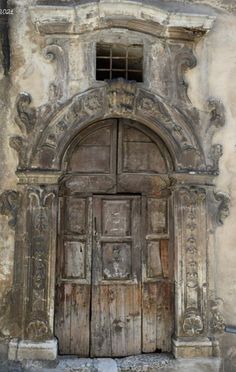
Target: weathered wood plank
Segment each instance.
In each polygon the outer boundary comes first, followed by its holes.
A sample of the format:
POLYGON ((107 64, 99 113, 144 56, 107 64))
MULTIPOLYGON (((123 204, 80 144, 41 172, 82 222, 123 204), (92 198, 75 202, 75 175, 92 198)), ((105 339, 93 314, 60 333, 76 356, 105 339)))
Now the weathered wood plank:
POLYGON ((74 354, 83 357, 89 356, 90 346, 90 329, 89 325, 90 319, 90 295, 91 285, 72 285, 71 302, 71 311, 70 318, 71 316, 70 325, 70 354, 74 354))
POLYGON ((59 354, 70 354, 70 343, 71 321, 71 295, 72 289, 71 284, 62 284, 57 287, 56 295, 55 308, 55 334, 59 341, 59 354))
POLYGON ((171 337, 173 330, 173 320, 172 297, 173 294, 172 289, 173 284, 166 281, 161 281, 154 283, 144 283, 143 288, 143 352, 153 352, 160 350, 163 352, 171 351, 171 337))
POLYGON ((110 315, 110 311, 109 304, 111 300, 109 286, 107 285, 99 286, 95 285, 93 286, 92 301, 92 307, 91 330, 91 357, 95 357, 112 356, 112 343, 111 334, 110 315))
POLYGON ((169 258, 170 260, 168 248, 169 243, 168 240, 161 240, 160 243, 160 252, 161 260, 163 275, 164 278, 168 278, 170 276, 169 271, 169 258))

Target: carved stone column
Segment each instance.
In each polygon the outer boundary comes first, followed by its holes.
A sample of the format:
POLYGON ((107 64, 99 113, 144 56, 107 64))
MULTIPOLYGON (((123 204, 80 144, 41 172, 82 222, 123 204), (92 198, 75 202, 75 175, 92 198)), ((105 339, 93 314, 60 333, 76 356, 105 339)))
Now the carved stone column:
POLYGON ((212 356, 212 343, 207 337, 207 272, 207 218, 206 197, 207 193, 204 187, 187 186, 180 187, 175 192, 175 241, 176 263, 175 292, 176 298, 175 307, 175 336, 173 339, 173 351, 176 357, 212 356))
POLYGON ((57 355, 57 343, 53 336, 54 308, 55 257, 56 253, 57 221, 57 180, 58 176, 50 175, 30 175, 23 173, 19 174, 20 180, 19 188, 22 195, 22 202, 18 217, 17 235, 16 246, 14 296, 16 300, 13 306, 13 312, 18 320, 18 324, 19 330, 17 335, 22 341, 14 340, 9 344, 9 359, 17 360, 26 359, 55 359, 57 355), (18 271, 21 266, 21 272, 18 271))

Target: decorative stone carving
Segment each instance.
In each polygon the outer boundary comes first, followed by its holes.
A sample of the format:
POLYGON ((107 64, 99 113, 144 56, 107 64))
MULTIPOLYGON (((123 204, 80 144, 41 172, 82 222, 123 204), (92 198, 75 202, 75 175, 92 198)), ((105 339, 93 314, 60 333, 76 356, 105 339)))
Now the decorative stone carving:
POLYGON ((48 278, 47 277, 49 261, 49 253, 52 218, 52 204, 55 197, 55 193, 43 186, 39 187, 30 187, 28 196, 29 200, 29 215, 28 219, 30 248, 30 279, 31 287, 29 288, 28 319, 28 324, 26 327, 26 333, 35 340, 45 337, 48 333, 48 326, 43 319, 47 319, 47 299, 48 293, 47 282, 48 278))
POLYGON ((17 215, 20 203, 20 193, 16 191, 12 190, 8 190, 3 192, 0 196, 0 213, 4 215, 10 216, 9 222, 8 223, 11 228, 15 228, 17 219, 17 215))
POLYGON ((202 332, 203 328, 203 323, 201 318, 200 315, 197 314, 195 309, 193 309, 188 311, 184 318, 183 325, 183 329, 186 335, 189 336, 194 337, 192 336, 197 336, 202 332))
POLYGON ((48 326, 46 322, 40 320, 36 320, 31 322, 30 322, 27 327, 27 336, 30 338, 28 339, 37 340, 45 339, 46 336, 47 338, 48 332, 48 326))
POLYGON ((227 218, 229 216, 230 212, 229 213, 230 205, 230 199, 228 195, 222 192, 216 192, 215 194, 214 192, 215 199, 218 203, 218 209, 216 219, 217 224, 219 225, 223 225, 225 218, 227 218))
POLYGON ((181 336, 195 336, 205 331, 204 315, 203 314, 206 303, 205 282, 206 284, 206 268, 204 272, 204 265, 206 265, 206 232, 204 232, 204 227, 206 223, 206 190, 200 187, 183 187, 179 189, 179 202, 178 207, 181 211, 178 212, 178 220, 176 222, 181 232, 178 238, 181 245, 181 252, 179 257, 180 263, 184 270, 180 279, 183 286, 183 296, 181 299, 181 311, 183 318, 181 336))
POLYGON ((192 48, 189 48, 185 46, 181 46, 175 55, 174 60, 176 72, 176 77, 177 85, 179 89, 175 89, 178 96, 178 99, 190 102, 187 94, 188 84, 185 78, 185 74, 188 69, 191 69, 195 67, 197 63, 196 57, 194 56, 192 48))
POLYGON ((134 82, 126 82, 124 79, 120 78, 119 79, 113 80, 108 82, 107 90, 108 100, 109 109, 113 112, 115 113, 117 112, 121 114, 132 112, 134 107, 134 101, 136 93, 137 88, 137 84, 134 82))
POLYGON ((225 112, 224 105, 218 100, 214 100, 216 99, 212 98, 208 100, 208 107, 210 110, 210 123, 211 127, 213 124, 216 128, 220 128, 224 126, 225 124, 225 112))
POLYGON ((20 168, 59 169, 60 166, 59 161, 63 155, 62 151, 68 140, 76 135, 79 127, 88 122, 97 119, 99 120, 117 115, 121 116, 126 115, 130 118, 139 121, 148 121, 153 127, 157 127, 160 136, 167 140, 177 164, 177 168, 181 170, 206 170, 205 159, 202 148, 199 144, 199 138, 192 129, 193 125, 191 116, 183 114, 183 112, 166 102, 157 95, 140 88, 135 82, 128 82, 123 79, 118 79, 110 82, 99 88, 92 89, 75 96, 62 105, 57 103, 40 107, 37 110, 37 124, 27 139, 19 136, 11 140, 11 146, 18 151, 20 160, 20 168))
MULTIPOLYGON (((196 159, 198 159, 199 153, 197 150, 197 145, 195 142, 196 139, 188 133, 187 126, 192 127, 186 122, 186 118, 180 115, 178 111, 166 103, 162 102, 160 97, 156 96, 152 98, 149 96, 151 95, 144 91, 140 91, 138 95, 136 100, 137 108, 138 113, 143 117, 152 117, 159 124, 163 125, 163 128, 168 131, 173 138, 179 145, 181 147, 182 157, 183 155, 183 151, 186 152, 186 158, 189 159, 193 156, 196 159), (194 155, 189 155, 192 151, 194 155)), ((188 164, 187 169, 192 168, 188 164)))
POLYGON ((210 303, 211 310, 210 325, 210 329, 212 334, 220 334, 224 332, 225 328, 225 320, 221 313, 219 309, 219 301, 215 300, 211 300, 210 303))
POLYGON ((173 122, 167 110, 164 105, 161 101, 154 100, 150 98, 143 96, 138 101, 138 102, 137 106, 138 110, 142 111, 143 115, 153 116, 158 118, 160 121, 164 121, 165 125, 170 128, 174 127, 173 126, 173 122))
POLYGON ((90 93, 83 101, 83 106, 86 113, 91 116, 95 114, 102 109, 102 100, 100 96, 95 93, 90 93))
POLYGON ((53 62, 56 61, 57 65, 55 82, 54 82, 50 84, 50 88, 49 97, 51 101, 55 101, 61 99, 64 94, 65 97, 65 93, 67 90, 67 83, 68 65, 63 48, 60 46, 56 44, 52 44, 48 45, 44 48, 43 53, 45 57, 49 62, 53 62))
POLYGON ((220 158, 223 154, 223 146, 220 144, 215 144, 211 147, 210 158, 212 161, 212 166, 208 169, 214 171, 215 174, 218 174, 219 172, 219 160, 220 158))
POLYGON ((14 149, 17 152, 19 161, 19 168, 24 167, 26 162, 27 154, 27 142, 26 138, 20 136, 10 137, 9 143, 10 147, 14 149))
POLYGON ((20 128, 22 132, 27 131, 25 132, 30 133, 33 129, 35 125, 36 119, 36 112, 35 108, 31 108, 30 105, 32 101, 31 95, 25 92, 23 92, 18 95, 16 102, 16 105, 18 116, 16 119, 16 121, 20 128))

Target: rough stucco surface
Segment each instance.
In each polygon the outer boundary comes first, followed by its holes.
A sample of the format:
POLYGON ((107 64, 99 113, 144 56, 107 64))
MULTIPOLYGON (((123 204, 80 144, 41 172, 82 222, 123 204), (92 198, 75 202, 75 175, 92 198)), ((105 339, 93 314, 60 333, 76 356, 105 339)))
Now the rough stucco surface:
MULTIPOLYGON (((209 7, 210 12, 216 14, 216 21, 211 31, 199 43, 195 51, 198 61, 197 66, 186 75, 189 85, 188 95, 193 103, 198 109, 203 110, 206 100, 212 96, 222 101, 225 106, 226 114, 226 125, 215 136, 215 143, 221 143, 224 148, 224 153, 220 161, 220 174, 216 179, 217 189, 229 193, 231 198, 230 215, 222 226, 217 229, 215 256, 215 282, 217 290, 217 295, 227 324, 236 325, 236 276, 235 272, 236 252, 235 248, 236 238, 235 220, 236 210, 236 128, 235 124, 236 116, 235 94, 236 90, 236 14, 236 6, 234 0, 183 1, 179 0, 174 3, 167 1, 159 2, 163 5, 173 6, 178 10, 178 2, 183 10, 185 6, 198 6, 200 11, 209 7)), ((35 107, 42 105, 48 101, 49 84, 54 80, 54 65, 46 62, 42 55, 40 48, 43 44, 41 36, 35 33, 29 19, 28 0, 10 1, 15 6, 14 15, 10 17, 11 69, 10 79, 2 77, 0 89, 0 133, 0 157, 1 161, 0 172, 0 192, 9 189, 16 189, 16 181, 15 170, 17 166, 17 156, 13 149, 9 148, 8 140, 13 134, 17 134, 19 130, 14 121, 15 111, 14 107, 17 94, 22 90, 32 94, 35 107)), ((6 302, 7 294, 11 288, 14 246, 14 231, 8 227, 8 216, 0 216, 0 335, 7 337, 10 333, 10 329, 5 328, 5 317, 8 311, 6 302)), ((221 338, 221 353, 225 357, 224 372, 236 371, 236 335, 224 334, 221 338)), ((90 86, 89 76, 85 77, 84 81, 75 81, 71 86, 71 91, 82 91, 90 86)), ((81 57, 79 69, 80 73, 86 72, 86 58, 81 57)), ((153 86, 159 82, 152 81, 153 86)))

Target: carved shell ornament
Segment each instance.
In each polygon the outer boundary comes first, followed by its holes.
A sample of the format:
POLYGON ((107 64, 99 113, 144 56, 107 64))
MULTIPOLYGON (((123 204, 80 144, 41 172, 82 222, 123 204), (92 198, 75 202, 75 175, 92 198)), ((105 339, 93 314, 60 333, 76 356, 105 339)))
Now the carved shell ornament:
POLYGON ((195 309, 193 310, 189 310, 184 319, 183 326, 184 333, 188 336, 195 336, 199 334, 200 334, 203 329, 203 323, 201 318, 200 315, 198 315, 195 309))
POLYGON ((33 339, 39 339, 39 340, 43 338, 47 335, 48 331, 48 327, 45 321, 37 320, 30 322, 27 327, 27 332, 29 337, 33 339))

